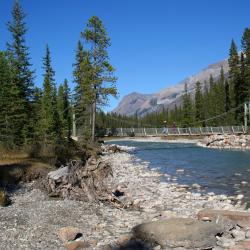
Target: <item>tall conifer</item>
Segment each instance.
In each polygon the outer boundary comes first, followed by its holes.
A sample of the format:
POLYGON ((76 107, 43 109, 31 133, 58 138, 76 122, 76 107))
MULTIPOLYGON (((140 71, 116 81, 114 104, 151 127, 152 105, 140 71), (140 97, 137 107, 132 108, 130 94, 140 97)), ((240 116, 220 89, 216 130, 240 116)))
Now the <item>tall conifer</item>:
POLYGON ((31 119, 30 114, 33 112, 30 112, 32 106, 30 101, 32 100, 33 96, 33 71, 30 69, 32 65, 31 65, 30 61, 28 48, 25 41, 25 37, 27 30, 26 25, 24 20, 26 16, 21 7, 18 0, 16 0, 13 7, 12 14, 12 18, 11 22, 8 22, 8 28, 11 34, 11 41, 7 45, 9 57, 11 61, 13 84, 15 84, 17 88, 17 94, 16 98, 13 98, 13 106, 19 106, 18 110, 16 114, 12 114, 19 118, 15 120, 16 131, 16 137, 15 139, 17 144, 22 144, 26 142, 29 136, 31 119))

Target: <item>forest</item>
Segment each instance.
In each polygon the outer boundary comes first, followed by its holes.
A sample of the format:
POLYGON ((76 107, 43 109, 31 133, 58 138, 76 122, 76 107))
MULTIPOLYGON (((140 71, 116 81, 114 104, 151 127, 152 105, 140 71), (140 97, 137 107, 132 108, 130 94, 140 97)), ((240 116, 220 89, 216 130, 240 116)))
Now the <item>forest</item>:
POLYGON ((42 58, 43 72, 43 77, 42 88, 39 88, 35 82, 35 71, 32 66, 29 48, 26 43, 26 34, 28 29, 25 20, 26 14, 20 5, 19 1, 15 1, 12 11, 12 20, 7 23, 7 28, 11 35, 11 39, 7 42, 5 50, 0 52, 0 139, 1 147, 8 149, 29 149, 32 155, 48 154, 51 150, 55 153, 63 149, 67 149, 72 143, 73 118, 78 130, 79 142, 81 146, 92 145, 95 141, 97 119, 96 117, 101 107, 107 105, 109 95, 116 96, 117 92, 113 66, 109 63, 109 59, 107 50, 110 45, 110 41, 102 22, 97 16, 92 16, 88 21, 84 30, 80 32, 79 41, 76 41, 75 60, 72 69, 72 74, 75 88, 71 91, 69 82, 66 78, 62 84, 55 81, 55 72, 53 68, 53 62, 51 50, 48 44, 44 44, 44 57, 42 58))
POLYGON ((63 83, 56 83, 52 57, 49 45, 45 44, 45 51, 42 59, 43 71, 43 78, 42 89, 34 83, 35 71, 32 67, 29 48, 26 43, 25 37, 27 32, 26 15, 19 2, 15 1, 12 12, 12 20, 8 22, 7 27, 11 35, 11 39, 6 45, 6 49, 0 52, 0 138, 1 146, 7 148, 31 148, 34 154, 44 151, 52 146, 56 152, 59 148, 67 148, 72 141, 72 134, 77 135, 80 144, 85 146, 94 142, 96 138, 104 136, 107 128, 126 127, 162 127, 164 123, 168 126, 190 127, 201 126, 234 125, 243 125, 244 104, 250 100, 250 29, 246 28, 243 33, 240 48, 240 52, 234 40, 231 41, 228 60, 229 71, 226 75, 222 67, 219 79, 214 79, 212 75, 208 81, 196 83, 195 89, 189 90, 186 84, 180 105, 175 104, 174 108, 169 109, 163 106, 161 111, 148 114, 142 117, 136 115, 129 117, 113 113, 105 113, 102 108, 108 104, 109 96, 117 96, 116 82, 117 78, 114 74, 114 68, 109 61, 108 51, 110 40, 102 22, 97 16, 90 17, 84 30, 80 32, 80 39, 76 42, 75 61, 71 70, 75 88, 71 90, 69 80, 65 79, 63 83))

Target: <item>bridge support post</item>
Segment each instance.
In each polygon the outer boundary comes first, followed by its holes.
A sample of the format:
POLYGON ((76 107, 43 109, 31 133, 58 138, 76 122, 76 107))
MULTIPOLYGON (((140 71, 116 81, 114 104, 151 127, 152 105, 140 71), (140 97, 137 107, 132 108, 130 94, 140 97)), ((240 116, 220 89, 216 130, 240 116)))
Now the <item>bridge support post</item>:
POLYGON ((247 120, 248 122, 247 112, 249 107, 246 106, 248 106, 246 102, 244 105, 244 120, 245 134, 247 131, 247 120))
POLYGON ((202 128, 200 126, 200 135, 202 135, 202 128))
POLYGON ((180 131, 179 127, 177 127, 178 135, 180 135, 180 131))
POLYGON ((224 134, 224 130, 222 125, 221 128, 222 134, 224 134))
POLYGON ((73 137, 76 137, 76 124, 75 117, 75 113, 73 113, 73 117, 72 122, 73 122, 72 127, 73 131, 72 132, 73 137))
POLYGON ((248 120, 250 124, 250 101, 249 103, 245 103, 244 106, 244 121, 245 133, 249 132, 248 131, 248 120))

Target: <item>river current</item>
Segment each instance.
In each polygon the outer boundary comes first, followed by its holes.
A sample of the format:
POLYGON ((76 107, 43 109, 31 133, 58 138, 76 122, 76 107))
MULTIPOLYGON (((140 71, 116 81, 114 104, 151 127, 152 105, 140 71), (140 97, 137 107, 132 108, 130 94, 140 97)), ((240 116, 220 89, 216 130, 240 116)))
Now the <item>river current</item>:
POLYGON ((243 151, 223 150, 203 148, 199 147, 194 144, 188 143, 154 142, 122 141, 113 141, 108 144, 113 144, 136 147, 136 151, 130 152, 135 155, 135 160, 145 162, 147 162, 150 169, 155 169, 167 175, 163 176, 163 181, 176 182, 180 184, 186 184, 191 186, 195 183, 201 185, 202 192, 213 192, 217 194, 235 195, 240 194, 244 194, 244 200, 250 205, 250 151, 243 151))

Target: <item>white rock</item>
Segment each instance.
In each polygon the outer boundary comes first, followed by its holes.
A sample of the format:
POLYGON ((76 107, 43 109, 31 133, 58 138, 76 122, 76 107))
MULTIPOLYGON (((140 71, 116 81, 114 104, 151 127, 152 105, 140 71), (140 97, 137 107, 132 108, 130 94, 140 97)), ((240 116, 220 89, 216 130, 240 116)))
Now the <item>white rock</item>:
POLYGON ((184 169, 177 169, 176 172, 184 172, 184 169))
POLYGON ((236 200, 239 200, 243 199, 244 195, 240 194, 236 196, 236 200))
POLYGON ((250 237, 250 230, 247 230, 246 233, 246 235, 245 235, 248 240, 250 237))
POLYGON ((233 239, 229 239, 224 237, 222 237, 217 241, 217 245, 223 247, 223 248, 227 248, 235 245, 235 241, 233 239))
POLYGON ((193 186, 191 187, 198 189, 202 187, 198 184, 196 183, 195 183, 191 185, 193 186))
POLYGON ((235 241, 240 241, 244 240, 246 235, 244 231, 234 229, 234 230, 231 231, 233 236, 235 239, 235 241))

